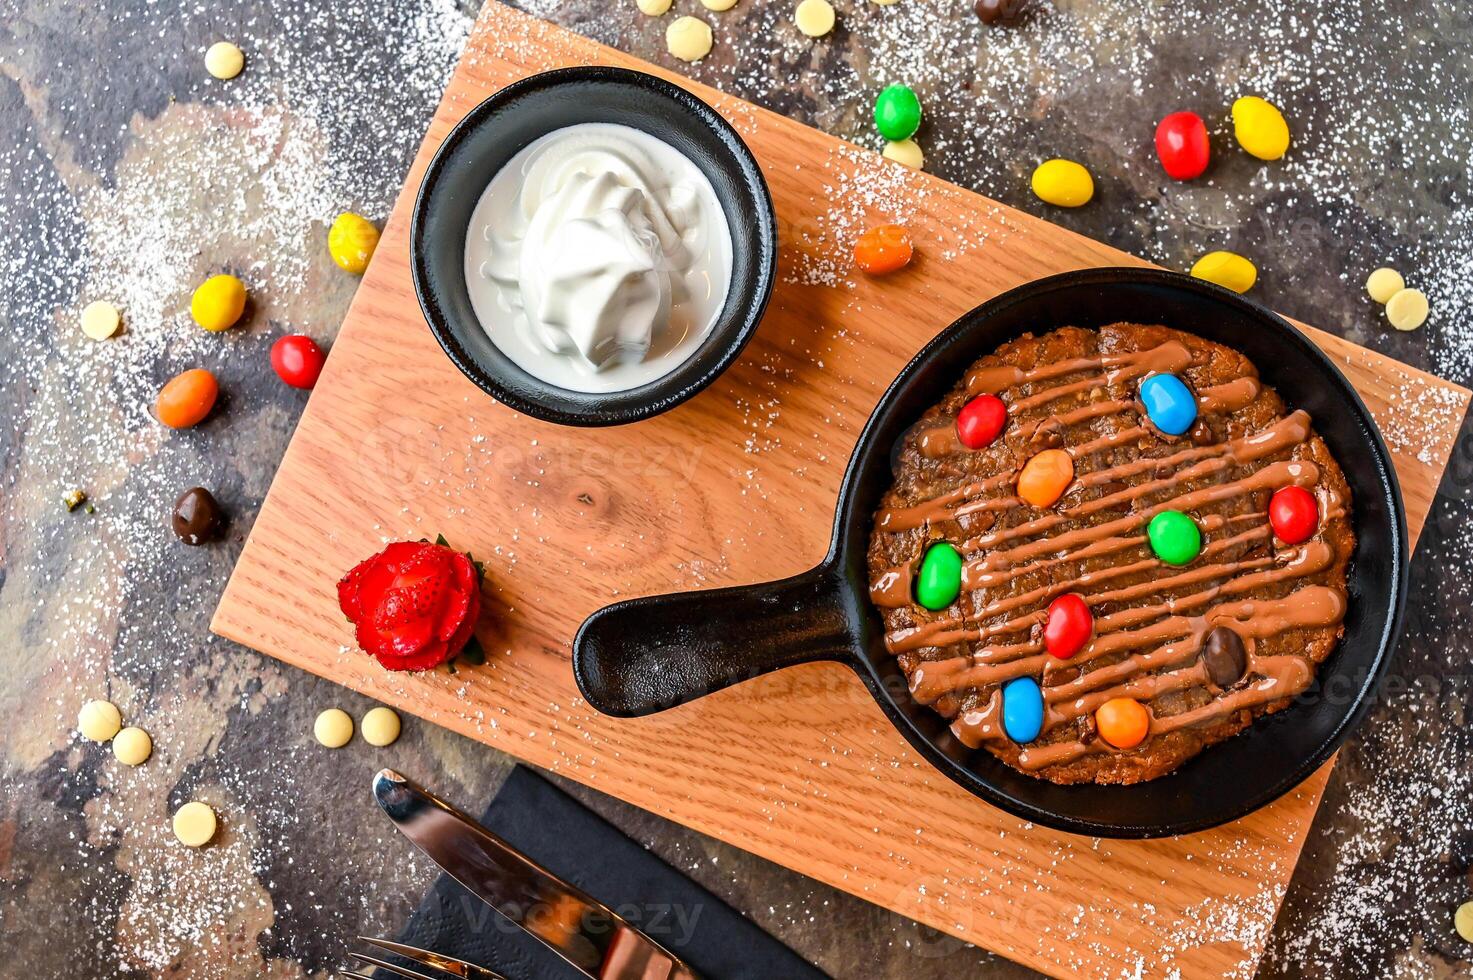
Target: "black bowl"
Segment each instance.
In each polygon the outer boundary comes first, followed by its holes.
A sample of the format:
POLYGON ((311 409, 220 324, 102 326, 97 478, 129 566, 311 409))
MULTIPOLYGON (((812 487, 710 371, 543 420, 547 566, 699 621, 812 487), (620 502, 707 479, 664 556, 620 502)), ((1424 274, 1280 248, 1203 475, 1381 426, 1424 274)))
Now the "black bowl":
POLYGON ((1041 279, 996 297, 961 318, 917 354, 881 399, 860 436, 841 487, 830 553, 818 567, 787 580, 759 585, 635 599, 604 608, 585 621, 574 641, 574 673, 588 703, 606 713, 626 717, 661 710, 772 669, 819 660, 835 660, 853 667, 897 729, 940 771, 973 794, 1025 820, 1074 833, 1120 838, 1150 838, 1194 832, 1238 818, 1292 790, 1330 757, 1369 708, 1395 646, 1407 590, 1408 543, 1404 511, 1391 458, 1361 399, 1328 357, 1292 325, 1273 313, 1224 289, 1179 274, 1143 269, 1098 269, 1041 279), (1199 754, 1168 776, 1133 786, 1060 786, 1025 775, 981 751, 969 751, 953 737, 941 716, 910 698, 904 677, 883 643, 884 625, 867 597, 866 553, 874 512, 892 481, 892 452, 911 425, 955 385, 967 365, 1011 339, 1067 325, 1095 327, 1118 321, 1162 323, 1232 347, 1247 355, 1291 407, 1306 409, 1345 473, 1353 494, 1352 524, 1358 540, 1348 575, 1349 603, 1342 641, 1318 670, 1317 681, 1288 708, 1199 754))
POLYGON ((770 195, 757 163, 735 130, 714 110, 686 90, 655 76, 623 69, 596 66, 556 69, 515 82, 474 107, 446 138, 427 168, 415 204, 411 229, 411 267, 417 295, 432 332, 453 363, 481 389, 518 412, 562 425, 601 426, 632 422, 664 412, 704 389, 735 360, 756 330, 775 282, 778 250, 776 220, 770 195), (625 391, 606 393, 574 392, 538 379, 515 364, 492 343, 475 316, 465 282, 464 251, 471 214, 491 178, 518 152, 548 132, 586 122, 619 123, 654 135, 692 159, 711 182, 734 239, 732 279, 725 305, 704 343, 684 363, 656 381, 625 391))

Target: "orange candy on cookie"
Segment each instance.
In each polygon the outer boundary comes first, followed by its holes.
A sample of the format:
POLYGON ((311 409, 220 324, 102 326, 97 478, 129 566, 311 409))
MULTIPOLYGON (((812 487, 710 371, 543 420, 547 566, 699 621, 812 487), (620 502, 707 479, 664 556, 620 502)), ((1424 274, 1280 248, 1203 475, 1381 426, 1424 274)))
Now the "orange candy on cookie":
POLYGON ((912 260, 913 248, 908 232, 903 226, 891 224, 875 227, 863 233, 856 243, 854 254, 855 265, 869 275, 884 275, 901 269, 912 260))
POLYGON ((1150 713, 1140 702, 1129 698, 1115 698, 1106 702, 1097 709, 1095 715, 1096 726, 1101 737, 1112 746, 1119 749, 1130 749, 1140 744, 1148 735, 1150 724, 1150 713))
POLYGON ((1026 462, 1017 480, 1017 494, 1024 501, 1036 507, 1045 508, 1055 503, 1074 479, 1074 463, 1068 452, 1060 449, 1048 449, 1035 455, 1026 462))

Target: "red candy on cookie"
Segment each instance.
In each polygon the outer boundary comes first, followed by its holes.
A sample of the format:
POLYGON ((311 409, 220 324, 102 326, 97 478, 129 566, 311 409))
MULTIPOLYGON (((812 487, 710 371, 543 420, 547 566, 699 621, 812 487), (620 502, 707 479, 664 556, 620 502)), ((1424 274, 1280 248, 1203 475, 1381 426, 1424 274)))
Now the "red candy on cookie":
POLYGON ((431 669, 459 654, 469 640, 480 611, 480 574, 469 557, 448 547, 426 542, 396 542, 353 568, 337 585, 341 610, 356 627, 356 638, 361 648, 390 670, 422 671, 431 669))
POLYGON ((1201 117, 1191 111, 1179 111, 1168 115, 1161 120, 1155 133, 1155 142, 1158 155, 1163 167, 1169 176, 1177 180, 1189 180, 1201 175, 1208 166, 1210 154, 1210 144, 1206 127, 1201 117))
POLYGON ((1007 409, 1005 403, 995 395, 983 394, 972 399, 963 406, 958 416, 956 424, 959 441, 968 449, 977 450, 987 447, 1000 435, 1007 422, 1007 409))
POLYGON ((1271 498, 1268 510, 1270 523, 1275 535, 1285 542, 1292 545, 1307 541, 1317 530, 1319 517, 1317 501, 1313 494, 1300 486, 1286 486, 1276 491, 1271 498))
POLYGON ((1045 647, 1048 653, 1059 659, 1067 659, 1078 653, 1088 642, 1093 632, 1093 617, 1083 598, 1076 593, 1068 593, 1053 600, 1048 607, 1044 635, 1045 647))

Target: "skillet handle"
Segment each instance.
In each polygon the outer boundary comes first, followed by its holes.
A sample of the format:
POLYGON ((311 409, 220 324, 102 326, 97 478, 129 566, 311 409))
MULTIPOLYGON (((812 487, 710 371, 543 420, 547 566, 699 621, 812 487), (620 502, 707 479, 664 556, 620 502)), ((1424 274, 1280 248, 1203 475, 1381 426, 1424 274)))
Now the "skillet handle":
POLYGON ((679 593, 628 600, 599 609, 584 622, 573 640, 573 666, 578 686, 590 706, 615 717, 638 717, 674 707, 731 685, 785 667, 826 659, 855 664, 853 623, 857 614, 850 590, 839 574, 826 564, 791 578, 757 585, 679 593))

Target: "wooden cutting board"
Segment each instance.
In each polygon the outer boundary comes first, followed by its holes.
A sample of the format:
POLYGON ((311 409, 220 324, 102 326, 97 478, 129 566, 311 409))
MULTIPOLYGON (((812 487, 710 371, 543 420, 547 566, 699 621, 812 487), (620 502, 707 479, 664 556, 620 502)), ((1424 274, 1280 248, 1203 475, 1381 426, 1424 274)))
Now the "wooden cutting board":
MULTIPOLYGON (((891 727, 857 679, 838 665, 811 665, 760 678, 647 720, 621 721, 599 716, 579 699, 569 665, 569 642, 583 617, 610 601, 656 592, 749 583, 796 573, 819 562, 826 548, 840 476, 861 426, 889 381, 925 342, 965 310, 1021 282, 1074 268, 1144 262, 497 4, 486 3, 213 620, 215 632, 987 948, 1056 975, 1198 976, 1252 973, 1323 790, 1329 765, 1275 805, 1217 831, 1152 843, 1091 840, 1029 826, 971 797, 928 766, 891 727), (514 415, 464 380, 438 349, 417 307, 408 266, 409 211, 423 170, 448 130, 475 104, 510 81, 544 69, 591 62, 640 68, 684 84, 725 114, 753 149, 773 190, 782 238, 780 282, 757 336, 738 363, 701 396, 660 418, 608 431, 562 428, 514 415), (479 630, 489 658, 484 667, 414 676, 388 673, 356 650, 333 593, 342 572, 389 541, 440 534, 487 561, 490 606, 479 630), (878 283, 849 277, 847 255, 859 230, 882 220, 908 223, 920 247, 913 268, 878 283)), ((1469 399, 1470 392, 1319 331, 1310 331, 1361 391, 1394 450, 1414 539, 1425 519, 1469 399)))

